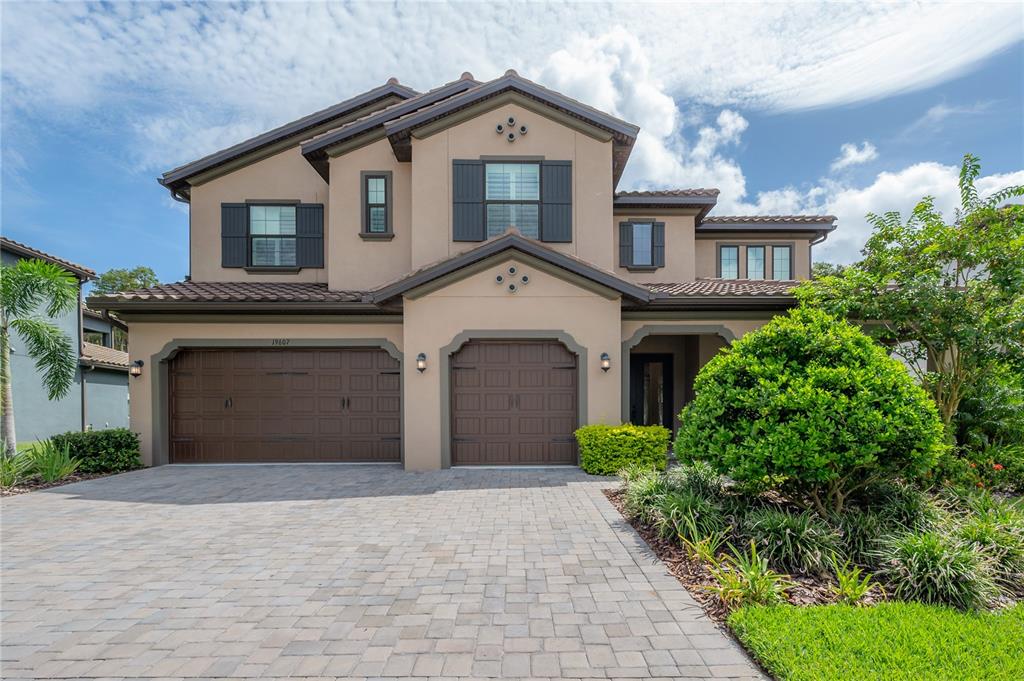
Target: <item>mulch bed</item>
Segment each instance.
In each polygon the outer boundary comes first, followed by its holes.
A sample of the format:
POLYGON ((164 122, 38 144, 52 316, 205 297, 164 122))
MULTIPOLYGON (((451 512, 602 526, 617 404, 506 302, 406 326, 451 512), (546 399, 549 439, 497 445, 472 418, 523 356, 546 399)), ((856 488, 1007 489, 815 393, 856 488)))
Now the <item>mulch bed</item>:
MULTIPOLYGON (((708 591, 707 587, 715 584, 705 562, 688 558, 682 547, 660 537, 654 528, 629 518, 624 512, 622 489, 608 489, 603 491, 611 503, 640 535, 658 557, 704 609, 710 618, 719 623, 724 623, 730 612, 715 595, 708 591)), ((791 579, 797 584, 789 590, 787 600, 794 605, 813 605, 834 603, 836 599, 828 580, 814 576, 792 575, 791 579)))
POLYGON ((92 474, 74 474, 58 481, 47 483, 37 479, 24 482, 16 486, 8 488, 0 488, 0 497, 6 497, 18 495, 30 492, 52 488, 83 481, 113 476, 118 473, 94 473, 92 474))

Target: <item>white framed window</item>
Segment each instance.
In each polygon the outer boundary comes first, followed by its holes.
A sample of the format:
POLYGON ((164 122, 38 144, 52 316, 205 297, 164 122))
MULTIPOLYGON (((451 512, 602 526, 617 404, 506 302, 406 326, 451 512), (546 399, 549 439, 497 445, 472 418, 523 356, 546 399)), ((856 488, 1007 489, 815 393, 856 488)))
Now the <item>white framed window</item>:
POLYGON ((249 209, 249 224, 250 258, 251 265, 257 267, 296 267, 296 205, 251 205, 249 209))

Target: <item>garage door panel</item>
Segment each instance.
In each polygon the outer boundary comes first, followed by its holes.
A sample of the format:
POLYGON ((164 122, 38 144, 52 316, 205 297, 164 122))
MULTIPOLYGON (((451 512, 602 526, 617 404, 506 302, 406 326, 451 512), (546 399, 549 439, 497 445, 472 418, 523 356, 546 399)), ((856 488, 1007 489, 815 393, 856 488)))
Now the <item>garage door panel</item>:
POLYGON ((171 462, 400 461, 401 448, 401 408, 399 362, 380 349, 242 349, 192 350, 180 352, 170 363, 171 462))

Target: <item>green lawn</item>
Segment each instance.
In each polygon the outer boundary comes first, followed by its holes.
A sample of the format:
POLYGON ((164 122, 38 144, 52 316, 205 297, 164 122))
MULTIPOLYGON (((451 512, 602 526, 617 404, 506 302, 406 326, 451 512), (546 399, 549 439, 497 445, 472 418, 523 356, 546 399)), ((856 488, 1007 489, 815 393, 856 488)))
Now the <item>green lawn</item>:
POLYGON ((19 442, 16 446, 16 451, 21 452, 27 451, 39 441, 27 441, 25 442, 19 442))
POLYGON ((945 608, 912 603, 884 603, 875 607, 823 606, 801 608, 790 606, 744 608, 732 614, 728 622, 741 642, 778 680, 880 680, 1024 679, 1024 604, 1000 613, 965 613, 945 608))

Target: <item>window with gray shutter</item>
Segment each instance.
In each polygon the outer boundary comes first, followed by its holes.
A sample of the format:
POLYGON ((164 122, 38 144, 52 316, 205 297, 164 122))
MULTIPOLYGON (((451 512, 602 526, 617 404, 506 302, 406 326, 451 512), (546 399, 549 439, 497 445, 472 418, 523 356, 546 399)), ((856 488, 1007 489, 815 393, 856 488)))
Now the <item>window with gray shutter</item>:
POLYGON ((542 168, 541 175, 542 186, 541 197, 542 205, 541 228, 541 241, 567 243, 572 241, 572 166, 570 161, 546 161, 541 164, 542 168))
POLYGON ((619 223, 619 263, 620 267, 631 267, 633 263, 633 227, 632 223, 626 222, 619 223))
POLYGON ((656 222, 652 224, 652 263, 654 267, 665 267, 665 223, 656 222))
POLYGON ((248 213, 246 204, 232 204, 226 203, 221 205, 222 211, 221 237, 222 245, 222 268, 241 268, 246 267, 248 259, 248 213))
POLYGON ((324 208, 322 204, 301 204, 296 207, 296 266, 306 268, 324 268, 324 208))
POLYGON ((456 160, 453 163, 453 182, 452 186, 453 206, 453 241, 483 241, 485 237, 484 202, 484 166, 482 161, 456 160))
POLYGON ((665 223, 635 219, 629 222, 620 223, 619 255, 620 267, 638 270, 652 270, 665 266, 665 223))

